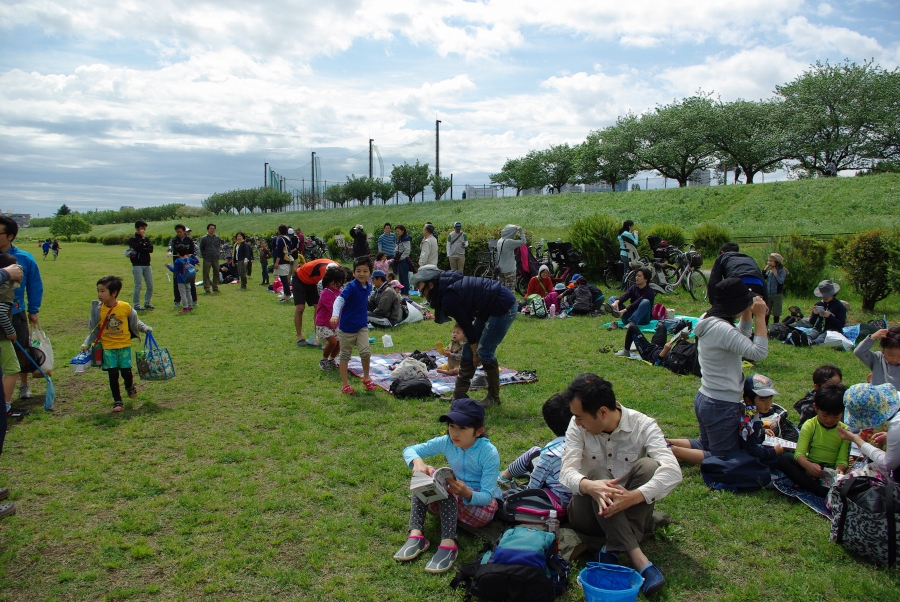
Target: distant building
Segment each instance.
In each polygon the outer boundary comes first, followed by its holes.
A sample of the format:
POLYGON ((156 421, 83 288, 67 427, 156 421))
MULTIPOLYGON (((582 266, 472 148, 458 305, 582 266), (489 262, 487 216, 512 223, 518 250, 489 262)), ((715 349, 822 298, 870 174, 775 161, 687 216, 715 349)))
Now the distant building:
POLYGON ((710 186, 710 170, 705 169, 703 170, 694 170, 690 176, 688 182, 688 186, 710 186))
POLYGON ((136 209, 132 206, 121 206, 120 208, 120 212, 121 211, 131 210, 132 211, 136 209))
POLYGON ((6 213, 6 215, 11 218, 17 223, 20 228, 29 228, 30 226, 31 214, 24 214, 6 213))

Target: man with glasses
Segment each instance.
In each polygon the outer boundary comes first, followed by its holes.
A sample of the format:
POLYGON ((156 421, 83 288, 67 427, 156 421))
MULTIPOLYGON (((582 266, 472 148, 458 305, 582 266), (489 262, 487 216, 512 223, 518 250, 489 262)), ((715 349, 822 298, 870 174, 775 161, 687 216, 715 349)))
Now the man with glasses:
MULTIPOLYGON (((15 257, 22 270, 21 286, 15 290, 15 300, 12 316, 12 323, 15 328, 17 340, 27 353, 30 347, 29 322, 36 326, 43 293, 43 285, 38 267, 32 255, 16 247, 13 243, 18 233, 18 224, 8 216, 0 215, 0 253, 7 253, 15 257)), ((30 359, 17 350, 21 371, 19 375, 20 382, 19 399, 30 399, 32 395, 28 383, 28 376, 32 369, 30 359)))

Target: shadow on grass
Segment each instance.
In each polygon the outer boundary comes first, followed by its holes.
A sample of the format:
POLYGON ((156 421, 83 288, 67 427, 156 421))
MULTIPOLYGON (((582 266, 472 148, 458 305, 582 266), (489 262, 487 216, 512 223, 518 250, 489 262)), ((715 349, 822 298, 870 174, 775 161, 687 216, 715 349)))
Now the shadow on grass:
POLYGON ((77 421, 97 427, 114 427, 124 421, 145 416, 160 414, 173 411, 169 408, 162 407, 153 402, 148 401, 143 403, 139 408, 135 409, 132 403, 126 402, 124 411, 120 413, 112 413, 110 409, 103 412, 97 412, 79 417, 77 421))

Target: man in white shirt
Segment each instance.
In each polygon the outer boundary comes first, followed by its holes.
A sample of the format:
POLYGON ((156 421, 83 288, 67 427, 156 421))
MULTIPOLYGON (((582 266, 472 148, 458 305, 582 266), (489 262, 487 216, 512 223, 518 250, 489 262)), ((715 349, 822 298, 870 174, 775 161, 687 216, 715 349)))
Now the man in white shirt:
POLYGON ((677 460, 667 446, 661 430, 653 419, 641 413, 624 407, 616 401, 611 383, 594 374, 587 373, 576 377, 566 390, 573 418, 567 430, 560 482, 574 494, 568 509, 568 517, 573 530, 589 535, 606 535, 606 544, 599 553, 598 562, 618 564, 617 552, 627 553, 633 565, 644 578, 642 593, 650 595, 660 590, 665 582, 661 572, 642 552, 639 545, 644 535, 652 533, 654 527, 653 512, 655 502, 669 494, 683 479, 677 460))
POLYGON ((423 229, 423 238, 420 244, 420 253, 419 266, 430 265, 437 265, 438 259, 438 246, 436 237, 434 235, 434 226, 430 223, 426 223, 423 229))

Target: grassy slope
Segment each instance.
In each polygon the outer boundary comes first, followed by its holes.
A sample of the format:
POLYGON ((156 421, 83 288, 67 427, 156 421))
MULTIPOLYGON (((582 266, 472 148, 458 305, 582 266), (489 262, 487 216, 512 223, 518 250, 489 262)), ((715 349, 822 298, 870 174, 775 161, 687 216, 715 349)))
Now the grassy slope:
MULTIPOLYGON (((280 223, 298 225, 307 233, 319 233, 336 226, 349 230, 356 222, 377 230, 385 221, 419 223, 430 220, 437 225, 449 227, 455 220, 499 226, 513 221, 524 225, 539 236, 565 236, 568 225, 577 218, 598 213, 607 213, 619 219, 633 219, 639 227, 657 223, 677 223, 689 230, 700 223, 713 221, 739 235, 782 234, 791 232, 822 233, 857 231, 876 226, 894 226, 900 224, 897 208, 900 203, 900 175, 890 174, 861 178, 841 178, 721 187, 704 187, 617 193, 576 194, 393 205, 279 214, 259 214, 190 219, 185 221, 196 232, 203 233, 207 221, 216 221, 221 233, 232 233, 240 229, 253 233, 271 231, 280 223)), ((133 232, 130 224, 97 226, 92 233, 98 235, 133 232)), ((171 230, 171 223, 151 223, 150 232, 171 230)), ((28 231, 28 236, 43 237, 48 233, 44 227, 28 231)))
MULTIPOLYGON (((402 543, 408 514, 408 473, 401 460, 402 447, 437 435, 445 403, 395 400, 384 392, 341 396, 337 374, 317 370, 318 352, 294 347, 291 309, 254 283, 246 294, 229 285, 219 296, 201 296, 201 306, 190 316, 176 316, 162 266, 155 265, 158 309, 143 316, 174 356, 178 376, 173 381, 139 384, 140 396, 120 415, 109 414, 111 401, 105 377, 98 369, 74 378, 65 363, 83 341, 96 278, 109 272, 128 273, 120 253, 114 248, 72 243, 57 262, 40 262, 47 292, 41 317, 57 351, 57 412, 46 415, 35 402, 33 416, 12 425, 0 468, 0 486, 10 487, 20 513, 0 521, 0 600, 460 600, 446 588, 450 578, 425 575, 422 561, 400 566, 389 558, 402 543)), ((677 522, 644 548, 670 581, 658 600, 900 600, 900 576, 855 561, 828 540, 828 523, 801 505, 770 491, 738 496, 708 490, 694 468, 686 468, 684 482, 658 506, 677 522)), ((504 366, 539 371, 539 383, 502 388, 504 404, 487 412, 490 437, 506 463, 532 445, 552 438, 539 416, 542 402, 582 371, 594 371, 612 380, 621 403, 655 416, 668 436, 696 436, 696 423, 691 407, 698 380, 596 351, 601 344, 620 345, 621 333, 608 333, 595 318, 535 321, 519 318, 498 353, 504 366)), ((774 378, 785 407, 804 394, 815 366, 831 361, 843 368, 847 382, 861 382, 867 371, 850 353, 776 345, 758 369, 774 378)), ((392 331, 397 352, 428 348, 449 337, 449 327, 427 322, 392 331)), ((685 295, 665 300, 679 312, 696 314, 702 307, 685 295)), ((471 537, 461 536, 462 558, 467 561, 480 546, 471 537)), ((900 317, 900 304, 895 296, 882 306, 894 322, 900 317)), ((562 600, 582 600, 572 574, 573 590, 562 600)), ((436 522, 428 521, 427 537, 439 539, 436 522)), ((813 299, 785 299, 808 308, 813 299)), ((122 298, 130 299, 131 285, 127 282, 122 298)))

